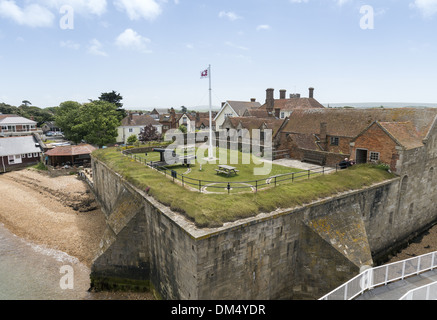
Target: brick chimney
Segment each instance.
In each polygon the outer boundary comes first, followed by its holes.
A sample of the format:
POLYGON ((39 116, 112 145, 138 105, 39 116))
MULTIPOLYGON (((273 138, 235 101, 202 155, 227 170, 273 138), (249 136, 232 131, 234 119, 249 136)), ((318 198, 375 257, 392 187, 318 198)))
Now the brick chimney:
POLYGON ((274 89, 270 88, 266 90, 266 108, 268 112, 273 113, 274 105, 274 89))
POLYGON ((314 88, 310 87, 309 90, 309 98, 314 98, 314 88))
POLYGON ((281 89, 280 92, 280 99, 286 99, 286 90, 285 89, 281 89))
POLYGON ((175 127, 176 125, 176 116, 174 108, 172 107, 170 110, 170 118, 171 128, 173 129, 177 127, 175 127))
POLYGON ((129 116, 128 121, 129 125, 131 123, 133 119, 133 115, 132 112, 129 112, 129 116))

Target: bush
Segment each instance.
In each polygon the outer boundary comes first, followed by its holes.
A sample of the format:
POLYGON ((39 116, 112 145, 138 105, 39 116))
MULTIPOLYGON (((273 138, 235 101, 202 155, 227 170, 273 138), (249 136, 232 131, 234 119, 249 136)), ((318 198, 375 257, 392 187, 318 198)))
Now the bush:
POLYGON ((136 135, 132 135, 128 137, 127 142, 128 145, 132 145, 137 141, 137 137, 136 135))

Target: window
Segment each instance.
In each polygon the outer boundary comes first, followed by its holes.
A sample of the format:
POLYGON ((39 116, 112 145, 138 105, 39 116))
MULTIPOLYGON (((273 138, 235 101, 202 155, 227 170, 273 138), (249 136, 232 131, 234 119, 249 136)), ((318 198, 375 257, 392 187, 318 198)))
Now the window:
POLYGON ((23 159, 26 158, 26 154, 22 154, 21 156, 23 159))
POLYGON ((38 153, 33 153, 34 158, 35 157, 38 157, 38 153))
POLYGON ((129 133, 133 133, 133 128, 129 128, 128 131, 129 133))
POLYGON ((331 145, 336 146, 340 145, 339 144, 339 138, 337 137, 331 137, 331 145))
POLYGON ((378 152, 370 152, 370 161, 379 161, 380 157, 380 153, 378 152))
POLYGON ((285 118, 285 112, 281 112, 280 114, 280 118, 283 119, 285 118))
POLYGON ((9 164, 14 164, 15 163, 14 160, 14 156, 8 156, 8 160, 9 164))
POLYGON ((32 153, 28 153, 28 158, 32 158, 32 153))

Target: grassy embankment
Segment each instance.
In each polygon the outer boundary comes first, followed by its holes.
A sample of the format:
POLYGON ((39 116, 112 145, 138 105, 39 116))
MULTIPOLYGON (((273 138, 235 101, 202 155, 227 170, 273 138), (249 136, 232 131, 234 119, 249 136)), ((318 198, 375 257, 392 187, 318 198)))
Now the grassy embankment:
MULTIPOLYGON (((199 227, 220 227, 223 223, 253 216, 263 212, 270 212, 280 208, 290 208, 301 205, 345 191, 359 189, 394 177, 395 176, 377 166, 367 165, 358 165, 346 170, 335 173, 293 183, 285 183, 275 187, 267 188, 256 193, 222 194, 210 194, 191 191, 175 183, 170 179, 138 162, 124 156, 114 148, 96 150, 92 155, 106 164, 115 171, 122 175, 126 180, 143 190, 149 188, 149 194, 161 203, 169 207, 174 211, 182 213, 192 220, 199 227)), ((291 168, 278 168, 274 165, 274 170, 290 172, 291 168)), ((236 182, 248 177, 244 173, 243 176, 232 177, 236 182)), ((257 175, 248 180, 254 180, 262 178, 257 175)), ((229 178, 216 176, 220 179, 229 180, 229 178)), ((238 170, 242 169, 244 165, 239 165, 238 170)), ((197 170, 195 166, 192 170, 197 170)), ((270 176, 276 174, 272 172, 270 176)))

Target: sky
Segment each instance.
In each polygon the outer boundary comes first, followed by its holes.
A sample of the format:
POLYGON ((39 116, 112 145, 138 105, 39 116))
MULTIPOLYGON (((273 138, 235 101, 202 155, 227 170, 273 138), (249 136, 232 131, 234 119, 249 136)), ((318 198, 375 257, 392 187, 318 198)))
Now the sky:
POLYGON ((307 97, 309 87, 315 87, 315 97, 320 103, 373 102, 437 103, 437 0, 167 0, 0 0, 0 102, 18 106, 24 99, 41 108, 57 106, 64 101, 72 100, 82 103, 98 98, 102 92, 115 91, 123 96, 124 108, 131 110, 145 110, 185 106, 189 109, 209 105, 209 81, 199 76, 211 64, 212 103, 215 108, 227 100, 249 101, 253 97, 263 105, 267 88, 275 88, 275 98, 279 98, 280 88, 307 97))

